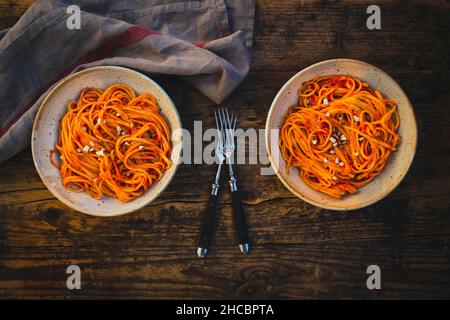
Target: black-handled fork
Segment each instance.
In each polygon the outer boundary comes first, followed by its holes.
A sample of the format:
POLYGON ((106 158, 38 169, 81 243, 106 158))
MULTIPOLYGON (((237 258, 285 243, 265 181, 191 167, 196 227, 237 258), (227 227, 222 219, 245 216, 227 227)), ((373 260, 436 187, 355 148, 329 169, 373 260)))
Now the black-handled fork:
POLYGON ((197 255, 201 258, 205 257, 207 254, 211 240, 214 228, 217 211, 217 201, 220 189, 221 173, 222 165, 225 159, 223 152, 223 138, 221 128, 222 123, 219 124, 218 117, 216 112, 214 112, 215 116, 217 129, 218 133, 218 142, 215 149, 215 155, 218 160, 218 166, 214 183, 212 185, 211 194, 210 192, 208 203, 207 210, 204 214, 197 243, 197 255))
POLYGON ((223 147, 222 151, 225 156, 228 166, 230 179, 229 182, 230 188, 232 195, 233 219, 238 243, 240 251, 246 255, 249 251, 249 241, 248 230, 243 207, 239 193, 237 180, 233 168, 233 155, 235 148, 235 131, 237 120, 237 116, 232 114, 231 116, 226 108, 218 110, 219 122, 221 125, 223 147))

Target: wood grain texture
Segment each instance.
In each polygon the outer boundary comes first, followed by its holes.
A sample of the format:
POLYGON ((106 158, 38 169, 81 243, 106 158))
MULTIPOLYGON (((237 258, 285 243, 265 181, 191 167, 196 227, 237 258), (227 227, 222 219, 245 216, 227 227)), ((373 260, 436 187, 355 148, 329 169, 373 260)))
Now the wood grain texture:
POLYGON ((0 30, 11 27, 19 18, 34 1, 35 0, 0 0, 0 30))
MULTIPOLYGON (((419 128, 417 155, 407 176, 398 188, 382 201, 365 209, 341 213, 316 208, 296 198, 273 176, 260 176, 261 164, 239 166, 239 176, 243 189, 242 197, 248 217, 252 241, 252 250, 250 256, 242 256, 235 244, 229 193, 224 193, 219 203, 219 223, 208 259, 200 260, 193 254, 202 211, 206 206, 210 184, 215 168, 207 165, 182 165, 170 186, 155 202, 135 213, 115 218, 95 218, 75 212, 54 198, 41 182, 34 168, 30 150, 25 150, 0 166, 0 298, 255 298, 386 298, 450 298, 450 178, 449 47, 449 6, 447 1, 379 1, 382 11, 382 30, 370 31, 365 27, 367 1, 279 1, 257 0, 253 68, 249 75, 225 104, 241 116, 242 128, 263 128, 270 105, 279 88, 294 74, 306 66, 325 59, 341 57, 358 59, 374 64, 389 73, 403 88, 413 104, 419 128), (66 266, 77 263, 82 268, 82 291, 66 290, 66 266), (382 268, 382 290, 372 292, 366 288, 366 267, 373 263, 382 268)), ((172 78, 162 77, 157 79, 173 97, 179 109, 184 127, 193 130, 193 120, 203 120, 203 128, 214 126, 211 112, 214 104, 184 83, 172 78)), ((9 27, 32 1, 0 1, 0 27, 9 27)))

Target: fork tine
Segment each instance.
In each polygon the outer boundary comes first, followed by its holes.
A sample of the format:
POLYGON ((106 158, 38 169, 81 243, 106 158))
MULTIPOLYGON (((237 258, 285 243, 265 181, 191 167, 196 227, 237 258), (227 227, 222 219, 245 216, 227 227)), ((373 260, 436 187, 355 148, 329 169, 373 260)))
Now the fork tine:
POLYGON ((223 144, 222 138, 222 134, 219 126, 218 117, 216 111, 214 111, 215 120, 216 122, 216 126, 218 134, 218 144, 219 148, 222 148, 223 144))
MULTIPOLYGON (((234 140, 233 137, 234 132, 232 130, 232 124, 230 119, 230 115, 229 114, 228 109, 226 109, 227 125, 228 128, 227 133, 228 134, 227 139, 228 137, 227 145, 233 145, 234 140)), ((232 115, 231 118, 233 117, 232 115)))
POLYGON ((222 141, 222 147, 227 144, 226 139, 225 125, 224 122, 223 111, 221 107, 218 111, 220 125, 221 129, 222 141))
POLYGON ((232 145, 234 145, 234 137, 235 131, 236 115, 234 114, 232 114, 230 121, 230 133, 232 141, 232 145))
POLYGON ((229 113, 227 108, 224 110, 226 110, 226 114, 228 127, 230 129, 231 128, 230 123, 230 118, 229 113))
POLYGON ((222 108, 222 112, 224 124, 224 134, 227 147, 229 144, 228 126, 228 124, 226 116, 226 108, 222 108))
POLYGON ((215 119, 216 123, 216 127, 218 131, 220 129, 218 123, 217 114, 215 110, 214 112, 215 119))

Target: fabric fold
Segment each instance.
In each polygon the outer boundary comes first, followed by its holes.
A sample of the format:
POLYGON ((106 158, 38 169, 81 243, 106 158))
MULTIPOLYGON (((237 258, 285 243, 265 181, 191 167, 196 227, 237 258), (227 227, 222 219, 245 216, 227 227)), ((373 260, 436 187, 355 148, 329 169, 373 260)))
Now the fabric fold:
POLYGON ((87 1, 40 0, 33 4, 15 25, 5 32, 0 34, 0 62, 0 162, 14 155, 28 145, 33 121, 38 108, 44 97, 55 84, 69 74, 88 67, 102 65, 114 65, 132 68, 152 76, 166 74, 182 78, 216 103, 220 103, 230 95, 248 73, 251 62, 251 41, 253 32, 254 0, 244 1, 226 0, 184 1, 177 0, 87 1), (69 30, 66 24, 68 18, 67 7, 74 4, 80 7, 81 29, 69 30))

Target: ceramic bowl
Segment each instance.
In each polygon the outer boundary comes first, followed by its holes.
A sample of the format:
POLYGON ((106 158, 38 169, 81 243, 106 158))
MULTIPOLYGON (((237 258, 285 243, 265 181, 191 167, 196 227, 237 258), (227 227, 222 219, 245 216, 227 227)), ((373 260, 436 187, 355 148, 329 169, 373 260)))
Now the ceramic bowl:
POLYGON ((417 128, 412 106, 406 95, 397 83, 388 75, 376 67, 361 61, 346 59, 335 59, 321 62, 308 67, 294 75, 281 89, 276 96, 271 106, 266 123, 266 147, 271 164, 281 182, 294 194, 305 201, 319 207, 335 210, 348 210, 361 208, 377 202, 396 188, 406 174, 413 160, 415 154, 417 141, 417 128), (288 173, 286 169, 286 164, 280 155, 277 132, 281 127, 289 107, 298 102, 297 91, 303 82, 310 80, 317 76, 334 75, 341 74, 357 77, 368 83, 372 88, 377 89, 385 96, 397 102, 400 121, 399 134, 401 138, 401 142, 396 151, 389 157, 387 165, 377 177, 365 186, 359 189, 357 193, 345 195, 342 199, 336 199, 310 188, 300 179, 298 169, 292 167, 288 173))
POLYGON ((35 167, 43 182, 53 195, 68 206, 80 212, 97 216, 116 216, 132 212, 141 208, 153 201, 168 186, 175 174, 179 163, 182 144, 181 135, 181 122, 176 107, 168 95, 155 81, 136 71, 122 67, 110 66, 103 66, 86 69, 70 75, 59 82, 50 92, 42 103, 35 119, 32 134, 31 146, 35 167), (172 134, 172 151, 171 158, 173 165, 170 169, 166 170, 161 180, 155 183, 141 196, 127 203, 122 202, 114 198, 104 196, 99 200, 94 200, 83 192, 78 193, 67 190, 63 187, 59 171, 50 164, 49 157, 50 150, 54 149, 59 133, 59 121, 66 114, 68 102, 76 99, 85 87, 96 87, 104 89, 116 83, 124 83, 130 86, 139 94, 145 91, 153 94, 156 98, 162 113, 171 128, 172 134))

